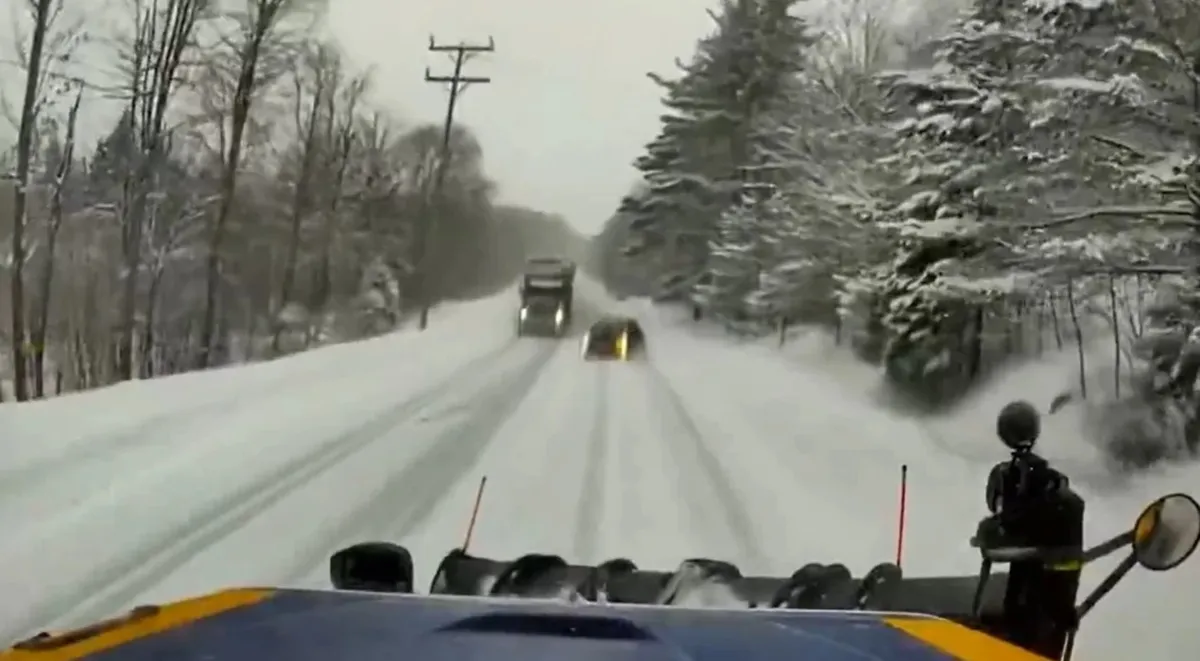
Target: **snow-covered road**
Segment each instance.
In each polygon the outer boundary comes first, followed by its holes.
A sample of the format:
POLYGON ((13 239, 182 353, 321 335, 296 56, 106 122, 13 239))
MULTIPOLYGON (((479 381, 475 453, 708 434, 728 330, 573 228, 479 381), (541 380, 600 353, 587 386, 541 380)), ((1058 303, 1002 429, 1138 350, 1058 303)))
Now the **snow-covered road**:
MULTIPOLYGON (((904 566, 911 575, 975 571, 978 558, 964 542, 982 511, 982 476, 1001 453, 989 437, 999 397, 1029 394, 1006 384, 942 425, 919 424, 885 410, 842 369, 829 362, 782 359, 778 350, 736 345, 679 327, 669 317, 632 303, 648 332, 648 361, 616 364, 582 362, 577 343, 512 339, 512 293, 437 310, 429 333, 402 333, 259 365, 143 382, 34 404, 0 407, 0 640, 96 619, 138 603, 172 599, 236 584, 326 585, 326 557, 340 546, 365 539, 395 539, 413 550, 422 584, 444 552, 461 543, 481 476, 489 479, 471 550, 504 558, 538 550, 589 563, 623 555, 646 567, 673 567, 684 557, 708 556, 733 560, 748 572, 788 573, 810 561, 841 561, 859 570, 894 556, 900 466, 908 465, 910 514, 904 566)), ((1179 658, 1200 642, 1185 607, 1200 599, 1170 590, 1173 580, 1141 575, 1118 591, 1145 601, 1170 639, 1150 647, 1155 658, 1179 658)), ((1096 539, 1123 526, 1155 492, 1198 484, 1195 471, 1131 486, 1120 493, 1090 493, 1089 530, 1096 539)), ((1106 603, 1080 645, 1091 659, 1123 658, 1114 643, 1147 621, 1106 603)), ((1086 452, 1061 445, 1055 452, 1086 463, 1086 452)))

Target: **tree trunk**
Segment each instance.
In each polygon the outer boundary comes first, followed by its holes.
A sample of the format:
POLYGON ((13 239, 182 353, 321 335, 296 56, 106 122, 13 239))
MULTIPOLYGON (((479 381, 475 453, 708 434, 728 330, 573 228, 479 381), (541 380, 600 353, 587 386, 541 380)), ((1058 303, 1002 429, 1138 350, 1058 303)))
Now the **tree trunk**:
MULTIPOLYGON (((283 312, 292 300, 298 264, 303 220, 309 209, 310 194, 309 189, 312 177, 315 135, 320 95, 314 94, 304 147, 304 152, 293 198, 291 224, 280 291, 279 311, 283 312)), ((278 356, 281 346, 282 323, 275 319, 271 348, 272 356, 278 356)))
POLYGON ((45 356, 58 242, 59 236, 63 221, 63 189, 72 170, 74 153, 75 130, 78 112, 82 97, 82 89, 78 94, 69 112, 63 154, 56 168, 54 190, 51 202, 50 223, 47 233, 47 255, 40 281, 39 313, 33 333, 32 341, 35 396, 42 399, 45 395, 45 356))
POLYGON ((971 331, 968 335, 967 354, 967 375, 968 381, 973 383, 982 375, 984 367, 984 337, 986 326, 986 317, 982 306, 976 306, 971 312, 971 319, 970 323, 971 331))
POLYGON ((106 374, 102 370, 106 367, 99 362, 107 359, 102 352, 98 356, 96 348, 97 336, 96 330, 97 306, 94 302, 96 286, 95 279, 89 278, 85 281, 83 301, 85 301, 80 338, 80 351, 87 365, 87 388, 93 387, 102 384, 106 374))
POLYGON ((88 354, 81 330, 75 330, 73 340, 73 349, 75 368, 75 375, 74 384, 75 388, 80 390, 89 388, 92 382, 91 374, 92 370, 90 358, 88 354))
POLYGON ((1120 321, 1118 315, 1118 308, 1115 276, 1110 274, 1109 279, 1110 320, 1113 327, 1114 353, 1114 397, 1120 399, 1122 359, 1120 321))
POLYGON ((1087 386, 1086 363, 1084 341, 1076 304, 1073 279, 1067 281, 1067 294, 1068 310, 1073 326, 1077 349, 1079 373, 1080 394, 1083 399, 1087 399, 1087 386))
POLYGON ((41 275, 38 316, 32 335, 33 364, 35 396, 40 399, 45 396, 45 380, 44 375, 45 355, 52 294, 58 233, 61 226, 61 192, 55 192, 54 212, 55 216, 48 231, 46 261, 41 275))
POLYGON ((212 353, 217 340, 218 306, 218 291, 220 287, 224 245, 228 229, 228 222, 233 206, 245 130, 251 108, 259 54, 266 33, 262 30, 255 33, 248 43, 243 55, 232 107, 229 150, 222 168, 220 202, 209 243, 206 264, 205 303, 201 324, 200 349, 196 368, 203 369, 212 366, 212 353))
POLYGON ((1057 302, 1057 295, 1052 295, 1049 300, 1049 306, 1052 323, 1052 327, 1055 339, 1057 349, 1061 351, 1064 347, 1064 343, 1061 326, 1058 313, 1057 302))
POLYGON ((133 72, 133 108, 139 119, 141 159, 133 177, 126 179, 126 200, 133 202, 126 208, 125 263, 126 274, 121 314, 121 341, 117 348, 117 377, 124 380, 132 378, 134 369, 135 323, 145 210, 150 179, 154 176, 163 148, 165 118, 184 51, 188 47, 197 17, 207 3, 196 0, 167 0, 164 7, 156 3, 139 11, 135 49, 138 53, 133 72))
POLYGON ((24 244, 31 161, 36 121, 38 85, 51 10, 51 0, 37 0, 34 9, 34 23, 28 59, 29 66, 27 74, 18 133, 17 156, 17 187, 14 195, 12 236, 11 240, 12 272, 10 287, 11 323, 14 398, 19 402, 29 400, 26 355, 26 336, 24 270, 26 257, 24 244))
POLYGON ((142 378, 152 378, 155 374, 155 348, 158 342, 155 330, 157 306, 162 281, 164 274, 164 270, 161 266, 155 270, 150 283, 147 299, 145 320, 140 344, 141 348, 141 356, 140 373, 142 378))
POLYGON ((278 316, 283 314, 291 302, 297 270, 300 245, 301 225, 299 217, 294 217, 285 258, 284 272, 282 278, 277 315, 272 323, 273 329, 271 345, 271 356, 278 356, 281 350, 281 340, 284 323, 278 316))

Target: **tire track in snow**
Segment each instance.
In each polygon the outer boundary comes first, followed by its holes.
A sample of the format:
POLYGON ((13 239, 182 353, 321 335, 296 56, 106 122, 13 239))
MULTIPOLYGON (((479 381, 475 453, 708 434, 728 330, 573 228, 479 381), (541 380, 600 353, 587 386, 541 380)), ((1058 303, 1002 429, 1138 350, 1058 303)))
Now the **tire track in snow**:
MULTIPOLYGON (((8 499, 39 484, 56 478, 69 469, 84 466, 129 450, 159 442, 159 438, 150 432, 168 423, 183 426, 195 421, 205 419, 217 413, 226 414, 261 402, 247 397, 243 392, 234 396, 224 397, 176 412, 167 412, 153 415, 134 425, 114 432, 102 434, 96 438, 80 441, 79 447, 70 446, 63 452, 28 465, 0 472, 0 500, 8 499)), ((280 389, 271 388, 268 392, 280 393, 280 389)))
POLYGON ((678 464, 691 463, 711 489, 719 511, 718 515, 739 550, 739 560, 757 566, 766 566, 768 557, 751 523, 752 517, 733 484, 729 475, 709 446, 710 442, 678 393, 663 374, 652 365, 641 365, 647 378, 649 390, 656 410, 666 414, 663 418, 673 420, 677 433, 668 435, 668 441, 675 446, 674 456, 678 464))
POLYGON ((92 571, 86 580, 32 608, 23 620, 6 628, 0 637, 10 641, 60 620, 95 621, 112 615, 171 574, 176 568, 232 534, 269 507, 305 485, 308 481, 384 437, 394 428, 420 415, 443 398, 459 390, 468 388, 481 378, 480 372, 494 373, 511 353, 515 343, 509 343, 470 362, 430 387, 321 446, 282 465, 257 480, 205 507, 201 512, 174 526, 138 551, 92 571))
POLYGON ((512 377, 497 381, 470 400, 478 403, 465 419, 436 434, 418 455, 406 459, 369 500, 343 520, 341 524, 322 535, 318 542, 296 553, 297 560, 285 575, 284 584, 297 585, 326 562, 330 553, 343 546, 379 537, 399 542, 425 522, 460 481, 464 479, 479 462, 493 439, 526 400, 544 371, 558 353, 558 346, 548 346, 538 352, 532 360, 515 371, 512 377))
POLYGON ((596 549, 604 500, 603 488, 608 459, 609 433, 608 423, 611 364, 602 363, 596 366, 593 413, 585 459, 585 470, 575 517, 575 531, 573 537, 574 561, 581 562, 594 557, 596 549))
MULTIPOLYGON (((264 403, 261 398, 247 396, 247 391, 241 390, 233 394, 227 395, 179 410, 157 413, 131 426, 99 435, 69 446, 63 452, 27 465, 0 472, 0 503, 41 483, 55 479, 68 470, 88 465, 116 454, 159 443, 161 439, 151 432, 165 425, 180 427, 207 420, 218 413, 222 416, 233 415, 264 403)), ((266 380, 255 388, 273 399, 291 396, 308 386, 305 376, 318 374, 327 367, 322 365, 296 374, 285 374, 266 380)))

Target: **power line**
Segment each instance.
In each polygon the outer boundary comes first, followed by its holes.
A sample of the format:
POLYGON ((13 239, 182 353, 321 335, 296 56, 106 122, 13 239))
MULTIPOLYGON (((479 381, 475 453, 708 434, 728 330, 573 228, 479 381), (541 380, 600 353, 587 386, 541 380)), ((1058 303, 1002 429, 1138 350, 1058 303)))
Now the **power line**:
MULTIPOLYGON (((494 38, 489 37, 486 45, 470 44, 463 42, 454 45, 438 44, 434 37, 430 35, 428 51, 452 54, 454 65, 453 74, 449 76, 434 75, 428 66, 425 72, 425 82, 449 85, 449 95, 444 122, 441 149, 431 197, 438 202, 436 208, 439 213, 445 209, 443 187, 452 156, 451 141, 455 112, 460 94, 472 84, 484 84, 492 82, 489 77, 467 76, 463 73, 464 65, 478 54, 495 52, 494 38)), ((430 238, 434 230, 432 213, 424 213, 417 225, 415 276, 417 294, 420 298, 419 330, 426 330, 431 300, 427 260, 430 238)))

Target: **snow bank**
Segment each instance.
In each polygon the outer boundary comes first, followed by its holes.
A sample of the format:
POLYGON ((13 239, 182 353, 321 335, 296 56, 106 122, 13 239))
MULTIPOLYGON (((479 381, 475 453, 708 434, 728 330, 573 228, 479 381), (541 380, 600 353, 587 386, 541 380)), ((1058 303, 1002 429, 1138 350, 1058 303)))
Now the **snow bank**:
MULTIPOLYGON (((512 293, 493 300, 435 309, 427 332, 399 332, 380 338, 321 349, 267 363, 137 382, 44 402, 3 407, 0 413, 6 451, 0 459, 0 527, 6 534, 0 549, 0 636, 27 634, 31 628, 62 624, 45 620, 67 613, 78 620, 104 616, 124 591, 140 590, 139 572, 172 572, 188 558, 174 556, 193 546, 187 539, 241 506, 243 500, 265 498, 264 486, 291 480, 292 464, 307 470, 309 457, 323 454, 409 398, 439 382, 475 358, 493 353, 510 342, 512 293), (123 584, 134 573, 134 584, 123 584)), ((211 575, 190 574, 188 589, 214 589, 211 575)), ((405 439, 394 439, 383 458, 400 456, 405 439)), ((319 526, 321 512, 310 508, 309 523, 319 526)))
POLYGON ((374 370, 387 365, 397 383, 420 381, 420 368, 411 361, 430 345, 453 349, 457 354, 470 351, 470 342, 480 336, 501 337, 510 333, 514 291, 509 290, 480 301, 442 305, 431 311, 429 330, 423 333, 410 326, 376 338, 319 348, 271 361, 225 367, 133 382, 33 402, 0 404, 0 426, 6 451, 0 455, 0 473, 74 450, 77 444, 106 435, 127 433, 145 424, 152 424, 180 414, 207 412, 216 415, 241 400, 284 388, 302 390, 330 371, 374 370))
MULTIPOLYGON (((912 482, 915 491, 931 490, 913 499, 911 534, 915 546, 935 555, 938 545, 955 547, 952 531, 971 525, 983 513, 982 480, 989 466, 1007 455, 995 438, 994 419, 1002 404, 1022 398, 1046 408, 1057 394, 1078 385, 1078 355, 1072 346, 1043 360, 1010 367, 945 416, 923 422, 863 408, 864 401, 879 401, 879 372, 837 346, 826 332, 794 333, 782 349, 772 340, 737 341, 710 325, 690 323, 679 310, 639 301, 637 307, 648 329, 648 345, 655 350, 655 335, 673 335, 667 351, 675 351, 688 338, 696 370, 695 382, 707 367, 724 376, 727 362, 754 361, 756 380, 753 384, 739 384, 749 400, 780 398, 780 388, 792 388, 782 396, 792 401, 797 425, 815 415, 835 419, 838 406, 855 416, 862 433, 848 440, 867 453, 903 455, 916 466, 942 466, 928 472, 943 479, 934 486, 923 486, 920 476, 912 482), (925 454, 911 436, 915 424, 924 435, 925 454), (891 427, 895 449, 886 449, 882 430, 891 427), (779 374, 780 369, 796 372, 790 387, 779 374), (825 390, 802 390, 795 385, 806 381, 825 390), (963 480, 944 479, 951 469, 959 471, 963 480)), ((1184 586, 1200 584, 1200 558, 1194 558, 1167 577, 1136 571, 1088 617, 1078 644, 1078 655, 1101 661, 1122 661, 1134 657, 1161 659, 1185 658, 1200 646, 1200 636, 1194 622, 1200 595, 1184 586)), ((1200 465, 1177 466, 1125 480, 1112 480, 1088 434, 1079 407, 1068 407, 1045 419, 1040 451, 1071 476, 1088 501, 1087 536, 1094 543, 1128 528, 1142 508, 1156 497, 1178 491, 1200 496, 1200 465)), ((972 553, 964 543, 932 560, 942 563, 941 571, 969 570, 972 553)), ((1085 352, 1087 364, 1098 373, 1111 364, 1111 346, 1100 341, 1085 352)), ((1092 588, 1116 562, 1111 560, 1085 574, 1084 590, 1092 588)))

